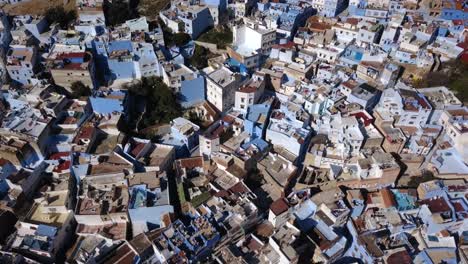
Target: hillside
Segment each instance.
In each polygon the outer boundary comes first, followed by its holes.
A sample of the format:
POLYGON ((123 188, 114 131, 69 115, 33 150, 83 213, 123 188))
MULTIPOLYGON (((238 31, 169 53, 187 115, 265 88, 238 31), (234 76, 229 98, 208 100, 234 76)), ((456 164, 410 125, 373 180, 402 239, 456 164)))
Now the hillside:
POLYGON ((1 7, 3 10, 10 15, 22 15, 29 14, 33 15, 44 14, 46 10, 53 6, 64 5, 66 10, 75 9, 75 0, 29 0, 31 1, 22 2, 15 4, 7 4, 1 7))
POLYGON ((158 16, 160 11, 166 8, 170 2, 170 0, 140 0, 138 7, 138 11, 140 15, 145 16, 149 19, 154 19, 158 16))

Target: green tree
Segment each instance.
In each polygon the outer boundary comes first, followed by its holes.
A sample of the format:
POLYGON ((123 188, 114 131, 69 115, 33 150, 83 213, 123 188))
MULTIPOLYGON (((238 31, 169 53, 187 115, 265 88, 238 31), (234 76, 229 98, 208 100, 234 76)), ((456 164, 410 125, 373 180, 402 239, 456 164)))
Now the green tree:
POLYGON ((448 64, 448 70, 452 73, 450 76, 450 83, 448 84, 448 88, 455 92, 458 98, 464 103, 468 102, 468 64, 460 60, 450 61, 448 64))
POLYGON ((152 77, 143 77, 141 81, 136 81, 126 86, 131 95, 143 96, 146 102, 146 109, 139 124, 139 130, 152 126, 160 124, 168 123, 173 120, 173 119, 182 115, 182 109, 179 103, 177 102, 176 97, 171 90, 160 78, 152 77))
POLYGON ((230 28, 226 26, 220 26, 211 29, 208 31, 202 34, 198 39, 199 41, 211 43, 216 44, 218 48, 224 48, 228 45, 232 44, 233 38, 233 34, 230 28))
POLYGON ((128 20, 132 19, 137 17, 137 11, 131 8, 128 1, 122 0, 114 0, 111 2, 108 0, 104 1, 103 9, 105 16, 107 25, 113 26, 121 24, 128 20))
POLYGON ((202 117, 199 116, 196 112, 192 111, 191 111, 189 112, 188 113, 188 117, 189 121, 190 121, 195 124, 201 127, 203 126, 203 122, 202 117))
POLYGON ((172 39, 174 44, 179 47, 186 45, 191 39, 190 35, 186 33, 175 33, 174 35, 173 33, 172 39))
POLYGON ((202 46, 196 45, 195 48, 193 56, 189 59, 188 58, 188 63, 194 67, 198 69, 202 69, 208 66, 208 64, 207 60, 211 55, 210 51, 202 46))
POLYGON ((90 96, 92 93, 90 87, 85 85, 80 81, 76 81, 71 84, 72 96, 74 98, 78 98, 86 96, 90 96))
POLYGON ((150 18, 158 17, 159 16, 159 12, 164 9, 170 4, 170 0, 139 0, 138 9, 140 15, 150 18))
POLYGON ((468 79, 468 64, 467 64, 460 60, 454 60, 446 62, 442 65, 442 69, 440 71, 432 72, 428 73, 420 79, 414 80, 413 85, 414 87, 419 88, 433 87, 442 86, 446 86, 456 93, 457 97, 463 102, 468 102, 468 91, 467 87, 468 79))
POLYGON ((75 10, 66 11, 63 6, 57 6, 51 8, 46 11, 45 16, 46 19, 49 24, 53 24, 57 23, 63 29, 67 29, 70 24, 77 18, 77 14, 75 10))
POLYGON ((191 36, 189 34, 182 32, 174 33, 171 28, 170 28, 160 19, 159 18, 158 22, 163 32, 164 39, 165 45, 169 47, 175 45, 179 47, 185 45, 191 40, 191 36))
POLYGON ((408 181, 407 187, 413 188, 417 188, 420 184, 425 182, 430 181, 437 179, 433 174, 431 171, 425 170, 424 170, 420 176, 415 176, 411 177, 409 183, 408 181))
POLYGON ((227 14, 229 19, 234 19, 235 17, 235 13, 234 9, 230 8, 227 9, 227 14))
POLYGON ((178 23, 178 31, 181 32, 185 32, 185 23, 181 21, 181 22, 178 23))
POLYGON ((206 191, 208 192, 203 192, 203 193, 195 197, 190 201, 193 207, 197 208, 199 206, 204 203, 212 197, 210 193, 210 192, 206 191))

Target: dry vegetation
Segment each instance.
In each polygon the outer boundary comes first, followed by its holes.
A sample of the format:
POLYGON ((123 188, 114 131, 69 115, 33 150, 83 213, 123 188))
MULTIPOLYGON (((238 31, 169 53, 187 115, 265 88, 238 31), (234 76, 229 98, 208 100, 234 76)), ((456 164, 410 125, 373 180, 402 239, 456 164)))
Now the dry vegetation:
MULTIPOLYGON (((54 6, 64 6, 65 10, 70 10, 75 8, 75 0, 30 0, 28 1, 22 2, 15 4, 6 4, 0 7, 3 10, 10 15, 19 15, 30 14, 34 15, 39 14, 44 14, 46 10, 54 6)), ((161 10, 167 7, 171 0, 140 0, 138 10, 140 14, 146 16, 150 19, 156 18, 161 10)))
POLYGON ((33 15, 44 14, 46 10, 52 7, 62 5, 67 10, 71 10, 75 8, 75 0, 29 0, 31 1, 22 2, 15 4, 7 4, 2 6, 2 10, 4 10, 7 14, 12 15, 18 15, 31 14, 33 15))
POLYGON ((147 17, 147 18, 151 20, 157 18, 159 14, 160 11, 168 7, 170 0, 140 0, 138 8, 138 12, 142 15, 147 17))

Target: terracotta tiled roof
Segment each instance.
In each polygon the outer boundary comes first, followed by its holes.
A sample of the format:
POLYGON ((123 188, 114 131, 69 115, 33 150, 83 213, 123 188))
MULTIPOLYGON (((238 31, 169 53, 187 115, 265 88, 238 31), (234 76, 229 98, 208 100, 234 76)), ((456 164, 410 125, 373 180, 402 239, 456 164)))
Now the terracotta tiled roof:
POLYGON ((49 157, 50 160, 56 160, 60 159, 64 157, 67 157, 71 154, 68 152, 58 152, 51 154, 49 157))
POLYGON ((233 123, 235 119, 234 117, 230 115, 227 115, 223 117, 222 120, 227 123, 233 123))
POLYGON ((392 254, 388 257, 387 262, 389 264, 409 264, 413 263, 411 257, 406 250, 401 250, 403 251, 396 252, 392 254))
POLYGON ((135 145, 134 147, 131 151, 131 155, 135 157, 140 153, 145 146, 145 144, 143 143, 136 143, 136 147, 135 145))
POLYGON ((229 192, 225 190, 221 190, 217 192, 214 194, 214 196, 219 197, 227 197, 229 196, 229 192))
POLYGON ((4 166, 9 163, 10 163, 10 161, 6 159, 2 158, 0 158, 0 166, 4 166))
POLYGON ((277 44, 272 46, 272 48, 276 48, 277 49, 282 48, 291 49, 295 47, 295 43, 293 42, 288 42, 284 44, 277 44))
POLYGON ((279 215, 288 210, 289 208, 288 204, 286 202, 283 198, 281 198, 275 201, 270 205, 270 209, 275 215, 279 215))
POLYGON ((251 251, 259 251, 262 247, 263 246, 258 240, 253 238, 254 237, 249 237, 248 241, 247 246, 251 251))
POLYGON ((201 157, 193 157, 195 158, 191 158, 181 159, 177 160, 178 165, 182 168, 189 168, 202 167, 203 165, 203 158, 201 157))
POLYGON ((353 25, 357 25, 359 23, 359 19, 355 18, 347 18, 346 22, 353 25))
POLYGON ((246 93, 252 93, 256 91, 257 89, 257 87, 251 86, 244 86, 240 88, 239 91, 239 92, 246 93))
POLYGON ((248 191, 248 190, 244 184, 242 183, 244 182, 238 182, 238 183, 231 187, 229 190, 234 193, 243 193, 248 191))
POLYGON ((70 164, 71 164, 69 160, 67 160, 63 162, 56 166, 53 171, 56 172, 60 173, 61 172, 65 170, 68 170, 70 168, 70 164))
POLYGON ((386 208, 393 207, 397 204, 396 203, 393 196, 392 192, 388 189, 383 189, 379 191, 382 197, 383 204, 385 207, 386 208))
POLYGON ((112 257, 105 262, 107 264, 118 264, 122 263, 123 264, 132 263, 134 260, 136 256, 135 252, 129 247, 127 243, 125 243, 117 249, 112 257))
POLYGON ((441 213, 446 212, 451 210, 445 199, 441 197, 437 197, 439 198, 434 198, 428 199, 421 201, 421 204, 426 204, 429 208, 432 213, 441 213))

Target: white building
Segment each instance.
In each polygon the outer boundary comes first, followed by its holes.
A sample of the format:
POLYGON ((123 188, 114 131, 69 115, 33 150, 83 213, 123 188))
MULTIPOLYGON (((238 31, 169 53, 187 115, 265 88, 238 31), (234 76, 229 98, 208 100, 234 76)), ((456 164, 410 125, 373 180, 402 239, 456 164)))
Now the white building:
POLYGON ((270 206, 270 208, 268 216, 268 221, 276 228, 281 226, 285 224, 289 219, 291 215, 289 211, 289 207, 288 202, 284 198, 280 198, 272 203, 270 206))
POLYGON ((357 43, 361 45, 362 46, 373 44, 378 42, 382 33, 384 27, 381 25, 377 23, 373 23, 368 21, 361 21, 358 25, 359 29, 357 37, 357 43))
POLYGON ((204 155, 209 156, 214 152, 218 152, 220 149, 220 143, 221 145, 220 138, 221 134, 224 133, 226 128, 221 120, 219 120, 211 125, 205 132, 205 133, 199 135, 199 145, 200 155, 204 155))
POLYGON ((416 91, 403 89, 396 90, 392 88, 384 90, 380 99, 374 110, 385 120, 395 120, 395 127, 419 127, 426 124, 432 111, 432 107, 424 96, 416 91), (394 119, 397 117, 398 115, 398 119, 394 119))
POLYGON ((334 17, 341 13, 347 6, 347 1, 343 0, 313 0, 312 3, 312 7, 318 10, 320 15, 324 16, 325 17, 334 17))
POLYGON ((343 22, 339 22, 336 24, 332 26, 332 28, 335 32, 337 39, 341 42, 348 43, 357 38, 359 29, 358 30, 357 23, 358 23, 357 19, 348 19, 347 21, 343 22))
MULTIPOLYGON (((336 156, 341 156, 348 157, 358 155, 363 144, 364 140, 364 136, 360 129, 359 124, 357 120, 354 116, 342 117, 339 113, 331 116, 324 116, 321 121, 320 128, 319 126, 318 134, 326 134, 331 143, 333 144, 336 150, 334 150, 338 155, 336 156)), ((328 151, 326 152, 329 154, 332 152, 328 151)))
POLYGON ((32 84, 31 80, 34 75, 34 70, 36 62, 36 52, 35 48, 29 47, 14 47, 9 50, 7 54, 7 58, 6 67, 11 79, 23 85, 32 84))
POLYGON ((341 55, 344 50, 344 46, 326 46, 322 47, 318 46, 308 46, 306 49, 316 54, 317 55, 317 59, 319 59, 328 63, 332 63, 336 61, 337 58, 341 55))
POLYGON ((263 54, 268 55, 271 50, 272 45, 275 43, 276 37, 276 31, 273 29, 269 29, 259 26, 258 23, 246 21, 248 23, 243 25, 233 27, 233 44, 234 50, 240 49, 241 50, 249 50, 253 52, 259 52, 263 54))
POLYGON ((291 102, 287 102, 283 101, 280 108, 273 111, 270 120, 266 133, 266 140, 272 143, 275 148, 283 148, 293 155, 297 157, 305 150, 306 144, 309 138, 310 132, 308 128, 308 123, 309 115, 299 106, 291 102))
POLYGON ((208 28, 213 25, 213 18, 209 7, 205 5, 177 4, 173 3, 172 7, 167 10, 161 11, 159 15, 163 22, 174 32, 184 32, 190 35, 194 39, 195 39, 208 28))
POLYGON ((235 92, 240 83, 240 75, 234 73, 230 70, 224 66, 211 72, 206 75, 207 85, 207 100, 215 106, 219 110, 223 112, 229 109, 234 105, 235 99, 235 92))
POLYGON ((235 93, 235 104, 234 109, 242 111, 247 111, 248 107, 256 103, 262 94, 263 94, 265 83, 263 80, 256 80, 252 79, 241 87, 235 93))
POLYGON ((45 262, 55 262, 55 256, 64 245, 66 237, 61 235, 58 228, 52 226, 40 224, 39 225, 22 222, 17 222, 17 232, 12 245, 13 250, 20 252, 34 255, 38 259, 45 262))
POLYGON ((453 143, 455 148, 460 154, 467 163, 468 159, 468 151, 466 147, 468 144, 468 119, 466 118, 468 115, 468 110, 465 106, 444 111, 441 116, 440 121, 441 125, 445 126, 447 136, 448 136, 453 143))
POLYGON ((144 77, 156 76, 158 77, 162 76, 162 68, 158 61, 157 57, 154 51, 153 45, 150 43, 141 43, 143 42, 135 43, 134 41, 133 46, 134 53, 137 58, 137 61, 139 65, 141 76, 144 77))

